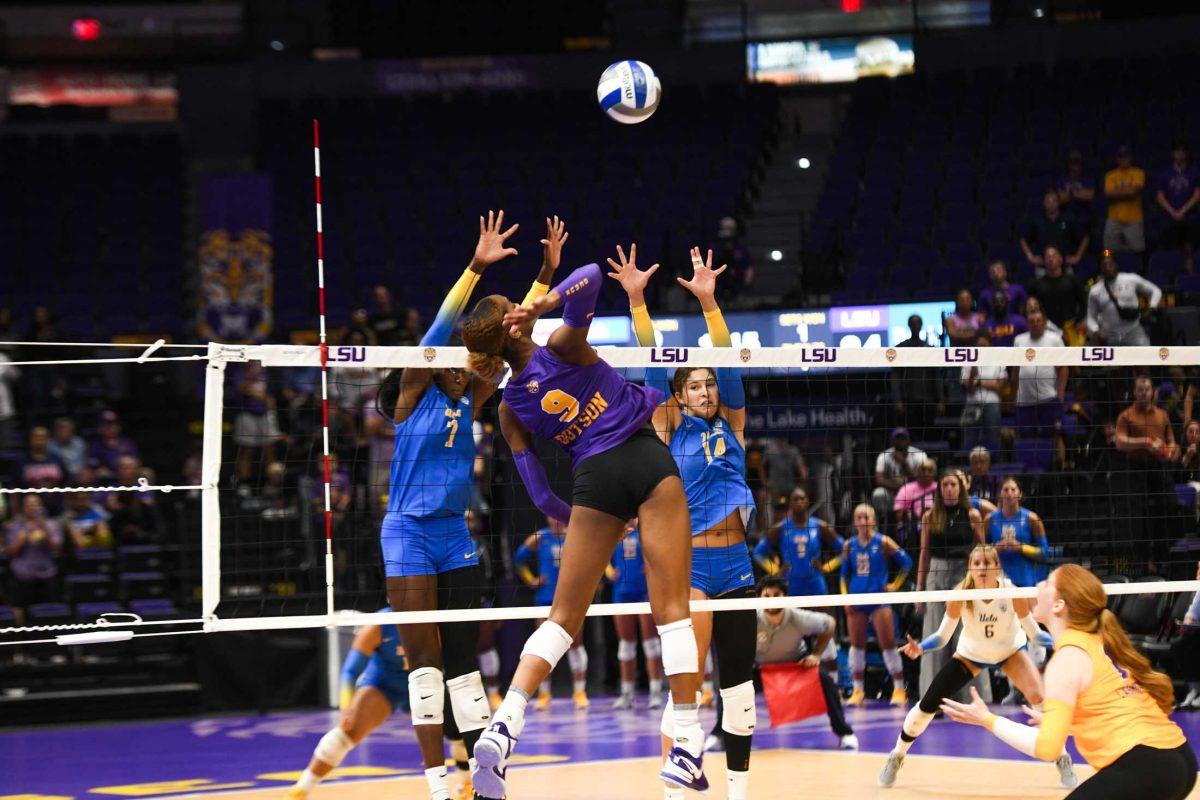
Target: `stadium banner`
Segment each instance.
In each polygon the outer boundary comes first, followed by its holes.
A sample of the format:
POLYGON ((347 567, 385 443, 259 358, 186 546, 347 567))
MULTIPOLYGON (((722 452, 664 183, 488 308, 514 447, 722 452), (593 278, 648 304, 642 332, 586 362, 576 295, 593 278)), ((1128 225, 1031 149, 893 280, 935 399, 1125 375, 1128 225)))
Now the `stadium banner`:
POLYGON ((913 72, 915 61, 912 36, 907 34, 872 35, 874 36, 750 43, 747 47, 747 81, 762 83, 799 84, 852 82, 865 77, 883 76, 892 78, 913 72))
POLYGON ((6 91, 9 105, 27 105, 44 106, 67 105, 101 107, 177 105, 178 99, 175 76, 171 74, 97 69, 56 68, 52 69, 16 69, 12 71, 6 91))
POLYGON ((784 434, 837 432, 851 430, 860 430, 875 426, 879 412, 879 404, 860 400, 828 400, 816 401, 803 397, 786 396, 782 398, 764 397, 762 402, 750 401, 746 408, 746 434, 750 436, 770 436, 784 434))
POLYGON ((196 326, 201 336, 212 341, 249 344, 263 342, 273 328, 273 306, 272 179, 266 172, 203 176, 199 189, 199 216, 202 229, 198 249, 201 295, 196 326))
POLYGON ((540 63, 537 59, 508 56, 480 56, 471 57, 383 60, 376 64, 376 86, 384 93, 411 94, 453 92, 467 89, 481 91, 502 91, 537 88, 541 83, 539 79, 540 63))

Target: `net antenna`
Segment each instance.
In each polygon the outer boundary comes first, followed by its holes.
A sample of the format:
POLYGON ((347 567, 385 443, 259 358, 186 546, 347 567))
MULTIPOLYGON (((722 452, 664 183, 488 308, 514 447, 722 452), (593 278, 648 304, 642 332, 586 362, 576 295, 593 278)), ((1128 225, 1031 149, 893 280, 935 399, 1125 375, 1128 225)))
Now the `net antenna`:
POLYGON ((323 458, 325 549, 325 582, 327 612, 331 617, 334 612, 334 571, 332 545, 332 522, 328 383, 328 356, 325 285, 319 125, 319 120, 314 118, 313 127, 315 230, 317 257, 316 261, 317 271, 319 307, 319 339, 321 387, 323 458))

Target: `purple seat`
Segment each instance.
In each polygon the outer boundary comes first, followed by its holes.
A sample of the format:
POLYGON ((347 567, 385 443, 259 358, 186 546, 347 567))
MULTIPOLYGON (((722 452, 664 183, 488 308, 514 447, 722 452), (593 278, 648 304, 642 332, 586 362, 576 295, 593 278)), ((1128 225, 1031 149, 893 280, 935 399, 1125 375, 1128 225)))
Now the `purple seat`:
POLYGON ((1052 463, 1055 451, 1055 443, 1053 439, 1035 438, 1022 438, 1015 441, 1014 448, 1014 458, 1023 465, 1026 472, 1035 473, 1045 472, 1049 469, 1052 463))

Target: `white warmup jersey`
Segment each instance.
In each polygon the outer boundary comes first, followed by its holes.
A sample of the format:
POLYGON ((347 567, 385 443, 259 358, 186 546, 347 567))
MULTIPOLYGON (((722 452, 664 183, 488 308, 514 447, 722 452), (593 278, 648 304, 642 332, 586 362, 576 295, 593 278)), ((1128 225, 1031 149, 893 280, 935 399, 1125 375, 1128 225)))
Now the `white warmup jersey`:
MULTIPOLYGON (((1028 643, 1027 637, 1020 624, 1010 599, 997 599, 989 601, 974 600, 969 609, 965 603, 962 608, 962 618, 963 629, 959 637, 956 653, 967 659, 984 664, 1000 664, 1028 643)), ((1012 587, 1011 583, 1005 580, 1001 586, 1012 587)))

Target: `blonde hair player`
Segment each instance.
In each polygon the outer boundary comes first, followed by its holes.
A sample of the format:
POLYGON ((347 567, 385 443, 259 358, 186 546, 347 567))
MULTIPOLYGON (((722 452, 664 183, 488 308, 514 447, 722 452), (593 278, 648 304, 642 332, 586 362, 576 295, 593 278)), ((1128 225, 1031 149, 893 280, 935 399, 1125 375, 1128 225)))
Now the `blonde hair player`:
POLYGON ((1057 651, 1046 666, 1044 712, 1025 707, 1033 725, 1026 725, 992 714, 975 692, 969 705, 946 700, 941 707, 953 720, 985 727, 1005 743, 1030 756, 1045 760, 1056 758, 1071 734, 1079 751, 1097 773, 1068 795, 1068 800, 1182 800, 1189 795, 1197 780, 1197 757, 1179 727, 1167 717, 1175 702, 1171 678, 1153 670, 1145 657, 1133 647, 1115 615, 1108 608, 1104 586, 1091 572, 1077 565, 1063 565, 1039 585, 1034 618, 1048 627, 1057 651))
MULTIPOLYGON (((862 502, 854 509, 853 524, 856 532, 845 541, 841 565, 841 589, 843 594, 876 593, 897 591, 904 583, 912 566, 912 559, 894 540, 878 532, 874 508, 862 502), (888 582, 889 562, 892 558, 897 562, 899 572, 892 582, 888 582)), ((854 689, 847 704, 860 706, 865 703, 864 679, 868 620, 872 623, 886 668, 893 681, 892 705, 903 706, 907 701, 901 658, 895 647, 895 622, 890 604, 876 605, 847 605, 846 610, 850 642, 849 659, 854 689)))
MULTIPOLYGON (((908 712, 895 745, 878 778, 879 786, 892 787, 910 747, 927 727, 944 699, 953 695, 965 686, 984 668, 998 667, 1036 708, 1042 704, 1042 685, 1037 669, 1027 652, 1026 641, 1050 638, 1033 622, 1028 601, 1021 599, 948 601, 940 625, 933 634, 918 642, 910 636, 900 651, 914 661, 923 654, 941 649, 950 641, 961 620, 963 627, 954 655, 937 673, 919 703, 908 712)), ((1006 588, 1012 585, 1004 576, 998 552, 991 545, 978 545, 969 553, 967 575, 954 589, 983 589, 1006 588)), ((1064 750, 1055 758, 1062 786, 1073 789, 1078 783, 1070 757, 1064 750)))

